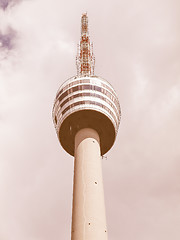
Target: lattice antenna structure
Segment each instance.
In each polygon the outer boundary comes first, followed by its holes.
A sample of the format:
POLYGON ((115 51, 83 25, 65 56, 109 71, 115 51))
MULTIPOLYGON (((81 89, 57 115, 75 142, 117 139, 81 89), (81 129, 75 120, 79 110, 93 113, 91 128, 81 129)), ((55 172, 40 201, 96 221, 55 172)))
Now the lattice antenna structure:
POLYGON ((93 45, 90 41, 88 26, 88 20, 87 13, 83 13, 81 19, 81 36, 80 41, 78 45, 78 49, 76 59, 77 70, 77 74, 79 77, 92 76, 94 75, 95 62, 95 58, 93 52, 93 45))

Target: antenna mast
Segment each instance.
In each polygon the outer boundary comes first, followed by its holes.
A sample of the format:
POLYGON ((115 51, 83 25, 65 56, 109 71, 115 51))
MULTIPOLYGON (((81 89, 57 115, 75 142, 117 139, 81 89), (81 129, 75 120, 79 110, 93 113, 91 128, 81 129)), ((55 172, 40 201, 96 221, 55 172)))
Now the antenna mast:
POLYGON ((80 77, 85 76, 90 76, 94 75, 95 59, 93 52, 93 45, 90 41, 88 27, 88 20, 87 13, 83 13, 81 19, 81 36, 80 41, 78 45, 78 50, 76 58, 77 71, 77 75, 80 77))

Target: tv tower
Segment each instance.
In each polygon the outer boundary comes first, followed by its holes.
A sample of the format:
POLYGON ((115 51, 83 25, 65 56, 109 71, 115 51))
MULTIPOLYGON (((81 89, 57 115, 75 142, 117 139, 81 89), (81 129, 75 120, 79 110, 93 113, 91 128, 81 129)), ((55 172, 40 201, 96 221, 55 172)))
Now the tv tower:
POLYGON ((118 98, 112 86, 105 80, 95 75, 94 72, 95 59, 93 53, 93 48, 90 42, 88 27, 88 20, 87 13, 83 13, 81 20, 81 35, 76 59, 77 69, 77 75, 69 79, 63 83, 57 92, 53 108, 53 119, 58 138, 63 148, 71 155, 75 157, 74 168, 73 204, 72 213, 72 231, 71 240, 108 240, 107 233, 105 210, 101 163, 102 157, 112 146, 115 140, 120 122, 120 117, 121 113, 118 98))

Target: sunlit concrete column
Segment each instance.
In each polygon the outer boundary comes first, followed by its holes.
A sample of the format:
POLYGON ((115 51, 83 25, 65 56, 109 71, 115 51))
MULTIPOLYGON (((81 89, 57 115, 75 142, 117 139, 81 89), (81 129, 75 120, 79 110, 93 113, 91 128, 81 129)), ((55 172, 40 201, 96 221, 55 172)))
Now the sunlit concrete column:
POLYGON ((77 133, 75 137, 75 153, 74 176, 73 205, 72 218, 72 240, 107 240, 107 235, 106 220, 105 211, 104 196, 102 174, 100 147, 100 142, 98 133, 94 130, 89 128, 84 128, 77 133))

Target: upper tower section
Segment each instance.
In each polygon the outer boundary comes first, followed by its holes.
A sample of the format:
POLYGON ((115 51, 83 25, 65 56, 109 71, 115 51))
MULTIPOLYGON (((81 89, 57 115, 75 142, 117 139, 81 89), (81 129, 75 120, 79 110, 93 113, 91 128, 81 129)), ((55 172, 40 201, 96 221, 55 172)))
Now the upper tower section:
POLYGON ((117 94, 109 82, 99 77, 94 75, 94 67, 95 59, 93 53, 92 45, 90 42, 88 28, 88 19, 86 13, 82 15, 81 22, 81 36, 76 59, 77 69, 77 75, 64 82, 60 87, 57 92, 53 108, 53 119, 58 138, 62 146, 69 154, 74 155, 74 144, 75 136, 80 129, 87 128, 91 128, 97 131, 100 138, 100 146, 102 155, 106 153, 113 145, 119 128, 121 112, 117 94))
POLYGON ((77 75, 80 77, 82 77, 94 75, 95 58, 93 52, 93 45, 90 41, 88 26, 88 20, 87 13, 83 13, 81 19, 81 36, 80 41, 78 45, 78 50, 76 58, 77 71, 77 75))

